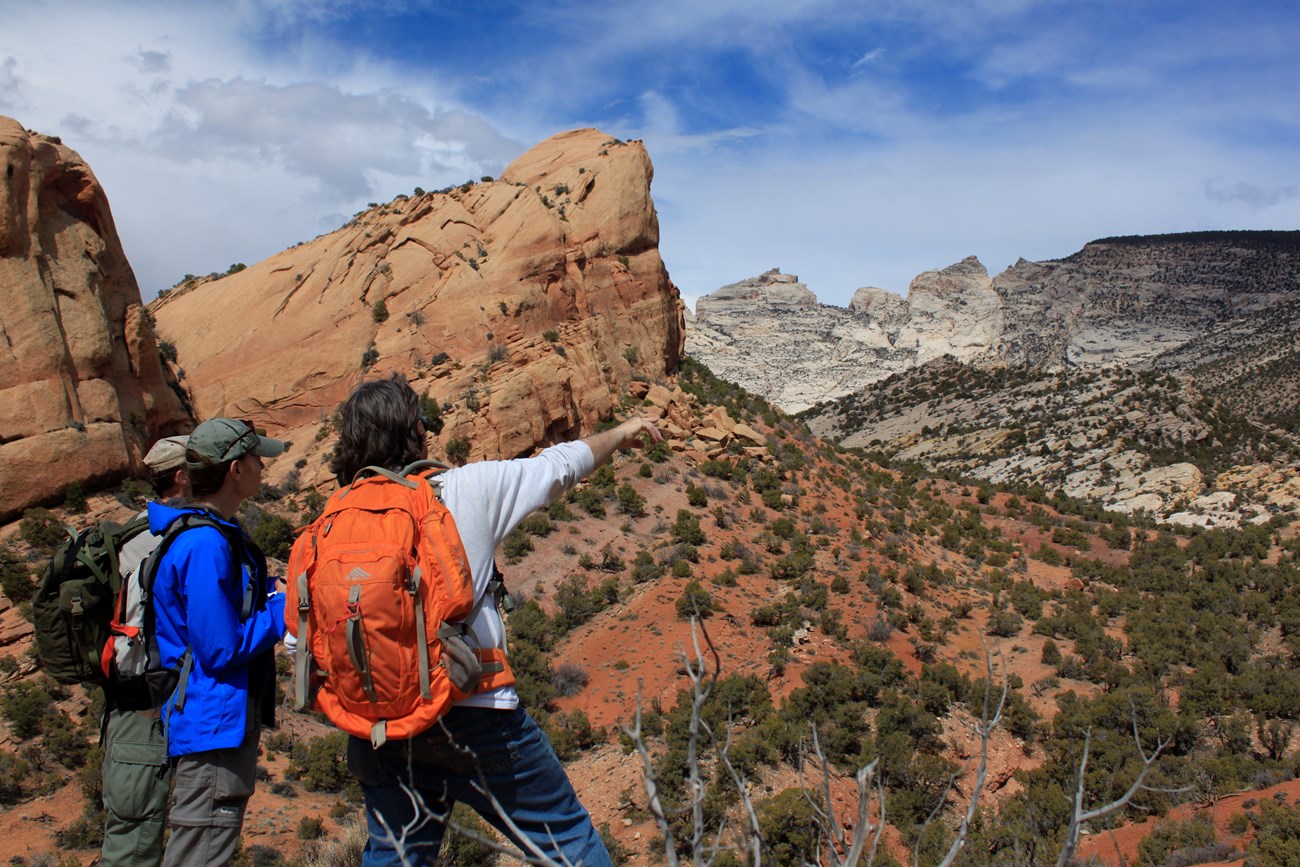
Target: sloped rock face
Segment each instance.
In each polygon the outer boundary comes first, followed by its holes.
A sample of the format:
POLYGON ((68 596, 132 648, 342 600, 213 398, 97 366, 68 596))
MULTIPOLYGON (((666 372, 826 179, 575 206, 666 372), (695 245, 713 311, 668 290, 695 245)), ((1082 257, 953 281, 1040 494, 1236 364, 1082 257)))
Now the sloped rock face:
POLYGON ((177 288, 153 306, 160 334, 173 344, 198 416, 246 416, 278 433, 321 423, 360 380, 400 370, 449 411, 444 438, 468 437, 472 456, 516 456, 544 442, 577 435, 608 414, 634 376, 653 378, 675 369, 683 346, 682 304, 658 253, 658 224, 649 190, 653 172, 645 147, 587 129, 560 134, 536 146, 510 165, 500 180, 400 199, 368 211, 338 230, 219 280, 177 288))
POLYGON ((907 301, 908 323, 900 332, 900 342, 909 348, 915 348, 914 363, 918 365, 947 355, 962 361, 978 359, 996 354, 1003 329, 1002 304, 985 267, 973 256, 942 270, 923 273, 911 282, 907 301))
POLYGON ((188 416, 175 393, 167 386, 153 331, 142 308, 138 285, 121 247, 105 193, 84 160, 57 139, 25 130, 16 120, 0 117, 0 316, 0 520, 9 519, 28 506, 61 498, 66 485, 74 481, 92 485, 139 470, 141 454, 153 437, 187 424, 188 416))

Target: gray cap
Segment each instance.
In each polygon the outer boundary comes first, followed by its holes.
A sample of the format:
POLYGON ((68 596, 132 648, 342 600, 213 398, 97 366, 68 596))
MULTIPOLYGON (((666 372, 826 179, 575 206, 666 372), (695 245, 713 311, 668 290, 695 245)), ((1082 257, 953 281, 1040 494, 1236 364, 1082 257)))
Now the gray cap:
POLYGON ((259 436, 251 424, 245 421, 226 418, 218 418, 203 422, 189 435, 186 447, 186 461, 190 469, 200 469, 221 464, 251 452, 263 458, 276 457, 284 452, 285 444, 280 440, 259 436))
POLYGON ((155 474, 177 469, 185 465, 186 459, 187 436, 182 435, 163 438, 155 442, 144 457, 144 463, 149 470, 155 474))

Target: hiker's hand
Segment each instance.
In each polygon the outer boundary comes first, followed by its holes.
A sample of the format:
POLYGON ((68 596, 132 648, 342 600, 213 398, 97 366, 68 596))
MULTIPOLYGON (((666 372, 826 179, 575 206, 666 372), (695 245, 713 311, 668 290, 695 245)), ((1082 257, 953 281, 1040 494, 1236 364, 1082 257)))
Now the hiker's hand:
POLYGON ((663 441, 663 434, 656 426, 653 419, 642 417, 638 417, 627 420, 616 429, 620 436, 619 449, 636 448, 663 441))
POLYGON ((583 440, 590 448, 595 459, 595 466, 599 467, 611 459, 614 453, 620 449, 635 448, 663 441, 663 435, 656 426, 653 419, 639 417, 630 419, 615 427, 593 435, 583 440))

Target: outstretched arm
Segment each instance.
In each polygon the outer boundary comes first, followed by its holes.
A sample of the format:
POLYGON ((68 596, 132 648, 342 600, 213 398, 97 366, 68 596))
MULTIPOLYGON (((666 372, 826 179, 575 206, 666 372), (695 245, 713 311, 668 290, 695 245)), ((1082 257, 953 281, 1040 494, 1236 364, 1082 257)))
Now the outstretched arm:
POLYGON ((582 440, 590 449, 594 455, 596 467, 600 467, 610 459, 615 451, 620 449, 639 447, 661 441, 663 437, 651 418, 637 417, 628 420, 616 427, 593 435, 582 440))

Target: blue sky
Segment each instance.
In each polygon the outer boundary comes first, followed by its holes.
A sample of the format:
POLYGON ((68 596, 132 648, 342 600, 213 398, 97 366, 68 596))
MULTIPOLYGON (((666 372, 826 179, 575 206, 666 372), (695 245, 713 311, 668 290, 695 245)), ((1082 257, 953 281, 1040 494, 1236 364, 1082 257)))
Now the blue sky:
POLYGON ((457 2, 238 0, 218 4, 63 0, 55 6, 0 0, 0 112, 63 140, 85 156, 107 190, 126 249, 147 298, 183 276, 255 261, 342 224, 365 203, 499 173, 512 158, 554 132, 585 126, 645 142, 654 163, 663 259, 688 300, 775 266, 800 275, 823 302, 842 305, 867 284, 904 294, 913 276, 975 254, 995 275, 1017 259, 1060 258, 1105 235, 1220 229, 1300 228, 1300 7, 1291 2, 1171 0, 667 0, 663 2, 457 2))

